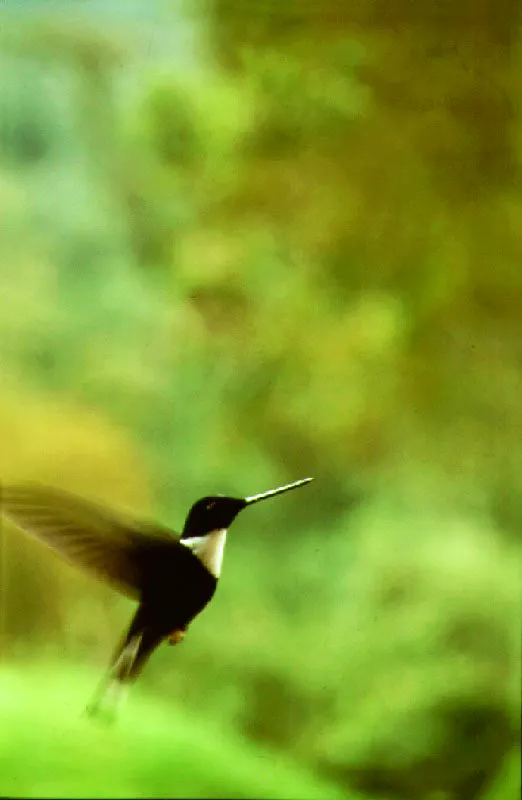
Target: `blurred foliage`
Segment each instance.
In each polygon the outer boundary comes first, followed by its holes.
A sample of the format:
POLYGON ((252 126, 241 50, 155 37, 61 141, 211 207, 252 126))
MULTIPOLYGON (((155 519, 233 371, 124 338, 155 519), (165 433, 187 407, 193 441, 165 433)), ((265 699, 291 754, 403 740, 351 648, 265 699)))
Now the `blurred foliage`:
POLYGON ((140 703, 130 710, 126 730, 98 728, 79 718, 76 710, 90 684, 83 674, 73 676, 51 663, 38 662, 30 668, 18 661, 13 669, 0 671, 1 725, 0 767, 2 776, 2 791, 11 796, 68 797, 208 797, 321 798, 321 799, 346 797, 334 784, 314 778, 309 771, 289 764, 277 753, 249 746, 232 731, 214 730, 211 725, 198 723, 182 710, 171 706, 167 711, 156 704, 140 703), (31 752, 31 770, 27 770, 27 752, 31 752), (96 758, 96 769, 92 768, 92 758, 96 758))
MULTIPOLYGON (((3 5, 0 20, 0 475, 4 479, 35 478, 162 519, 178 530, 188 505, 209 490, 243 495, 312 473, 318 479, 310 488, 239 519, 231 534, 220 592, 181 648, 159 650, 135 692, 150 694, 139 719, 153 719, 152 695, 205 724, 280 751, 343 786, 385 797, 511 800, 516 790, 520 708, 522 359, 522 118, 514 99, 521 91, 520 7, 511 0, 477 3, 300 1, 109 3, 3 5)), ((73 572, 6 525, 2 531, 0 651, 6 659, 50 651, 101 668, 132 605, 73 572)), ((114 792, 167 792, 160 758, 114 792)), ((32 714, 28 705, 10 751, 0 739, 0 758, 19 760, 32 714)), ((225 773, 211 784, 188 780, 182 791, 235 793, 225 773)), ((254 764, 235 795, 284 796, 257 782, 254 764)), ((231 747, 215 758, 231 764, 244 758, 231 747)), ((36 780, 22 794, 54 793, 36 780)))

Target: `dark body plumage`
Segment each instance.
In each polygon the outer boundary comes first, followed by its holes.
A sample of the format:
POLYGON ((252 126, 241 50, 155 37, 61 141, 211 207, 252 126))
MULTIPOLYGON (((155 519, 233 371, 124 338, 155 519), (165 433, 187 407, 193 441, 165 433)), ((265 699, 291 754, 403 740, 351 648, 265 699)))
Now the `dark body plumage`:
POLYGON ((166 638, 174 632, 184 633, 190 623, 204 608, 212 598, 217 586, 218 579, 209 572, 190 550, 175 540, 171 542, 149 541, 138 545, 136 549, 136 560, 140 562, 140 604, 122 644, 115 654, 115 663, 122 651, 136 636, 141 636, 136 653, 128 667, 122 663, 119 677, 130 681, 137 677, 152 651, 166 638), (125 677, 121 674, 126 671, 125 677))
POLYGON ((214 595, 219 576, 227 529, 240 511, 251 503, 307 483, 307 479, 285 487, 248 498, 206 497, 196 502, 191 508, 180 536, 159 525, 113 513, 101 506, 64 491, 33 484, 14 486, 0 486, 0 510, 12 522, 59 553, 62 557, 135 600, 139 605, 128 629, 115 651, 108 676, 90 707, 91 712, 99 710, 112 689, 119 689, 135 680, 156 647, 166 639, 172 644, 180 642, 192 620, 205 608, 214 595))

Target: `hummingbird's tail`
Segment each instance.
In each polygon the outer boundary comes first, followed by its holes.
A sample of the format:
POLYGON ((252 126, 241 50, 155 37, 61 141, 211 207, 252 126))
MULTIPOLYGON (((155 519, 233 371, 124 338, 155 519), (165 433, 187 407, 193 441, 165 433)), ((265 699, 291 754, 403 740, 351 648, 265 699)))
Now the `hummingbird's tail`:
POLYGON ((103 680, 86 710, 88 716, 101 718, 108 722, 114 720, 126 697, 131 686, 139 675, 151 654, 165 637, 164 633, 161 629, 151 628, 147 623, 147 611, 142 605, 138 610, 122 642, 116 650, 109 672, 103 680))
POLYGON ((91 701, 86 708, 86 714, 91 717, 96 717, 107 722, 114 722, 126 698, 133 679, 136 675, 134 669, 139 652, 143 634, 141 633, 131 637, 122 649, 118 657, 106 676, 101 683, 91 701))
POLYGON ((128 693, 129 688, 138 676, 152 653, 165 637, 164 630, 149 626, 150 610, 142 604, 138 608, 124 637, 116 649, 112 662, 112 666, 98 688, 92 700, 87 707, 86 712, 88 716, 101 718, 108 722, 113 721, 128 693))

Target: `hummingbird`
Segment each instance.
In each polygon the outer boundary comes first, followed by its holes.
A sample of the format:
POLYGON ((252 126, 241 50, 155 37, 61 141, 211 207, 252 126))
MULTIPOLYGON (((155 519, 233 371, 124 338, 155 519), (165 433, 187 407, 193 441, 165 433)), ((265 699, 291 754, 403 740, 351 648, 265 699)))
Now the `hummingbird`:
POLYGON ((207 605, 214 595, 220 576, 228 528, 243 509, 256 503, 308 484, 313 478, 306 478, 262 493, 242 498, 214 495, 201 498, 190 508, 180 535, 162 525, 120 513, 66 491, 33 483, 0 486, 0 512, 20 529, 56 551, 59 556, 137 602, 138 606, 128 628, 114 651, 108 671, 86 711, 89 716, 97 715, 108 720, 114 719, 115 711, 154 651, 163 642, 173 645, 182 642, 192 621, 207 605))

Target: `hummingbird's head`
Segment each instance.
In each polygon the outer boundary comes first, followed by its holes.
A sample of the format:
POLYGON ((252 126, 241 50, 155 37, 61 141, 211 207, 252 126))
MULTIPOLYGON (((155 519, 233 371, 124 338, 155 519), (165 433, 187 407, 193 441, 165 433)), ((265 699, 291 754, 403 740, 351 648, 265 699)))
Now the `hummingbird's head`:
POLYGON ((261 500, 266 499, 311 482, 312 478, 306 478, 284 486, 259 494, 243 498, 236 498, 219 495, 205 497, 199 500, 192 506, 186 519, 181 538, 183 540, 199 538, 215 531, 223 531, 227 529, 242 509, 261 500))
POLYGON ((247 505, 246 500, 233 498, 220 495, 205 497, 199 500, 192 506, 186 519, 181 538, 190 539, 197 537, 202 537, 213 531, 227 529, 241 510, 247 505))

